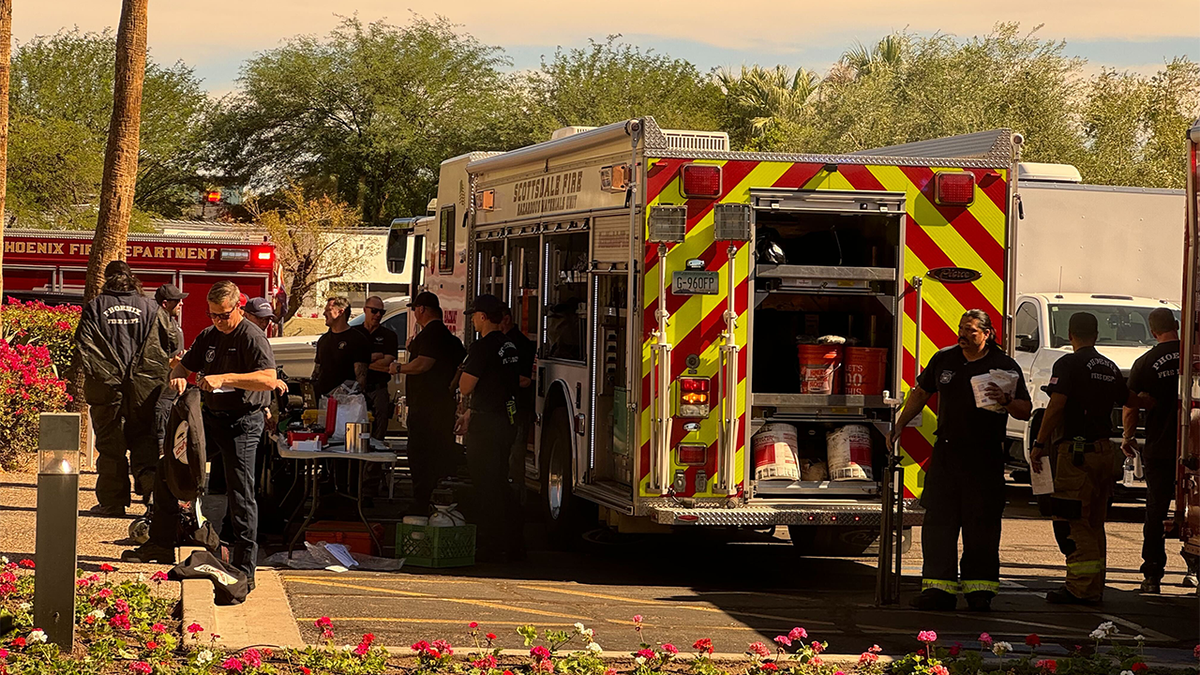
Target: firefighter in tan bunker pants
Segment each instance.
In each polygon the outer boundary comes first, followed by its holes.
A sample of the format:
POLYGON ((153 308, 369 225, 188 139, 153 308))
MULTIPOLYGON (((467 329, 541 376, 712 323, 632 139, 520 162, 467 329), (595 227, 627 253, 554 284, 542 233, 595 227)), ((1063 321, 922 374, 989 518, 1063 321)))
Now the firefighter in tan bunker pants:
POLYGON ((1070 316, 1069 336, 1074 352, 1056 361, 1046 390, 1051 396, 1031 454, 1032 470, 1041 472, 1041 457, 1049 455, 1054 467, 1054 491, 1051 498, 1054 536, 1067 562, 1066 586, 1046 593, 1046 601, 1055 604, 1093 604, 1102 601, 1105 582, 1106 560, 1105 525, 1108 505, 1116 475, 1117 447, 1110 439, 1113 435, 1112 414, 1115 406, 1125 404, 1129 397, 1125 380, 1119 368, 1095 349, 1098 332, 1097 319, 1092 313, 1081 312, 1070 316), (1047 453, 1048 446, 1054 448, 1054 453, 1047 453))

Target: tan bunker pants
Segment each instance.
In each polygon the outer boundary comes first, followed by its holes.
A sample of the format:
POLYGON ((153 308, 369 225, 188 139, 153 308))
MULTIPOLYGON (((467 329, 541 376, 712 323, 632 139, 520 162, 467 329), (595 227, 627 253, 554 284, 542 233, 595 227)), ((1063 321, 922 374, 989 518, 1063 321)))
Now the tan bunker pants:
POLYGON ((1067 440, 1058 444, 1052 508, 1054 534, 1061 551, 1066 557, 1066 589, 1075 596, 1087 600, 1100 600, 1104 592, 1106 564, 1106 546, 1105 523, 1115 475, 1114 466, 1116 447, 1110 440, 1103 440, 1081 445, 1067 440))

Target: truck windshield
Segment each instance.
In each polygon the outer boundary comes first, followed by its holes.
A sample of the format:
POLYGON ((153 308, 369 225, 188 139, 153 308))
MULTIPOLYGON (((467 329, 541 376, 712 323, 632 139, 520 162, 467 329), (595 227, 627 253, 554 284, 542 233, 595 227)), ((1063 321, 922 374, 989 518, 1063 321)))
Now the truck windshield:
MULTIPOLYGON (((1099 330, 1098 345, 1121 346, 1151 346, 1157 343, 1150 331, 1148 323, 1149 314, 1158 307, 1150 306, 1134 307, 1114 305, 1050 305, 1051 346, 1057 348, 1069 345, 1069 322, 1072 315, 1079 312, 1087 312, 1096 316, 1099 330)), ((1178 320, 1180 311, 1172 310, 1178 320)))

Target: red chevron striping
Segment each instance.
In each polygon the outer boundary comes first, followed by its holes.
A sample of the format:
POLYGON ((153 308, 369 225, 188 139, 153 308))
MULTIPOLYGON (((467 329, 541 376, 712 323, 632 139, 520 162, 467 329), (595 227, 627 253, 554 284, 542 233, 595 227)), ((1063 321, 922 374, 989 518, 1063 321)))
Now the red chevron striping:
MULTIPOLYGON (((929 269, 956 265, 936 244, 924 229, 915 224, 907 230, 907 246, 929 269)), ((999 307, 985 297, 974 283, 944 284, 947 291, 959 301, 965 309, 979 308, 988 311, 997 327, 1001 326, 1001 316, 999 307)))
POLYGON ((822 170, 823 165, 818 163, 793 163, 775 182, 771 187, 788 188, 801 188, 818 173, 822 170))
POLYGON ((865 165, 840 165, 838 171, 856 190, 861 190, 882 191, 886 189, 870 171, 865 165))
MULTIPOLYGON (((922 331, 935 345, 946 346, 957 343, 957 325, 951 326, 929 305, 928 301, 924 301, 924 306, 922 316, 922 331)), ((905 316, 916 325, 916 292, 911 290, 904 299, 904 310, 905 316)), ((910 291, 911 286, 906 284, 905 290, 910 291)), ((908 374, 913 371, 903 371, 908 374)))
POLYGON ((646 203, 652 203, 679 173, 681 166, 690 160, 681 159, 663 159, 658 161, 647 170, 646 203))
POLYGON ((756 161, 729 161, 722 166, 721 191, 717 198, 691 198, 686 201, 687 211, 687 230, 689 234, 695 226, 710 212, 715 204, 721 202, 760 164, 756 161))
POLYGON ((1007 183, 996 170, 978 168, 969 170, 976 175, 976 181, 979 188, 999 209, 1003 213, 1007 213, 1007 183))
MULTIPOLYGON (((719 271, 728 261, 728 242, 713 242, 697 257, 705 262, 705 269, 719 271)), ((656 300, 645 308, 644 315, 644 328, 643 339, 648 338, 651 331, 657 328, 657 319, 653 314, 658 305, 656 300)), ((687 300, 690 296, 676 295, 667 290, 667 311, 673 315, 687 300)), ((739 249, 747 243, 738 243, 734 245, 739 249)), ((653 274, 658 274, 656 269, 653 274)))
MULTIPOLYGON (((671 379, 675 380, 686 368, 686 356, 691 353, 699 354, 709 345, 716 342, 725 327, 724 317, 725 305, 721 304, 714 308, 704 317, 681 339, 673 346, 671 379)), ((746 296, 748 285, 744 279, 737 287, 735 302, 735 310, 740 317, 744 317, 748 304, 746 296)), ((648 406, 651 373, 643 375, 642 387, 643 399, 648 406)), ((647 324, 653 319, 652 313, 646 311, 643 315, 647 324)), ((644 341, 649 339, 649 331, 644 331, 644 341)), ((744 363, 741 367, 744 376, 745 368, 744 363)), ((744 361, 745 351, 740 352, 744 361)))
POLYGON ((996 275, 1003 280, 1005 275, 1005 258, 1003 246, 992 237, 967 208, 942 206, 936 204, 932 192, 933 171, 926 167, 902 167, 903 172, 926 197, 930 203, 980 257, 996 275))

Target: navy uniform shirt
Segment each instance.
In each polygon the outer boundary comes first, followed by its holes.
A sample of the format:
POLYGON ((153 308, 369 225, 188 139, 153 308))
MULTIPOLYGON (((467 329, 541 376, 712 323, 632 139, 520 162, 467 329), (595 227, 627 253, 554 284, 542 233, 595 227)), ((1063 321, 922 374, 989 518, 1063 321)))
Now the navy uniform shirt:
POLYGON ((346 381, 356 381, 355 363, 370 363, 371 345, 362 332, 351 328, 339 333, 328 331, 318 339, 316 353, 316 362, 320 366, 317 380, 313 383, 316 396, 324 396, 346 381))
POLYGON ((940 440, 958 441, 969 440, 986 445, 1002 444, 1006 437, 1007 412, 999 413, 976 406, 970 379, 995 369, 1015 372, 1019 378, 1013 395, 1014 400, 1031 400, 1021 370, 1015 361, 996 346, 989 346, 984 356, 974 361, 968 361, 961 347, 954 345, 935 353, 917 380, 917 385, 925 392, 938 394, 938 424, 936 434, 940 440))
POLYGON ((453 411, 456 404, 451 385, 466 352, 461 341, 449 331, 441 320, 431 320, 415 335, 408 345, 409 363, 424 355, 434 360, 434 365, 425 373, 405 375, 405 383, 407 403, 411 409, 422 411, 428 410, 440 412, 453 411))
POLYGON ((1111 438, 1113 434, 1112 418, 1115 406, 1124 404, 1129 399, 1125 379, 1120 370, 1113 362, 1099 353, 1093 345, 1061 357, 1054 365, 1049 383, 1045 389, 1049 394, 1064 394, 1067 398, 1063 426, 1063 440, 1082 438, 1086 443, 1111 438))
POLYGON ((1129 376, 1128 387, 1131 392, 1138 394, 1147 393, 1154 400, 1146 415, 1145 432, 1145 453, 1148 458, 1173 454, 1176 449, 1179 364, 1180 360, 1180 342, 1176 340, 1158 344, 1135 362, 1129 376))
POLYGON ((464 372, 479 379, 472 393, 470 405, 471 410, 490 413, 509 414, 509 403, 514 403, 519 387, 519 353, 511 339, 499 330, 495 330, 472 343, 464 365, 464 372))
MULTIPOLYGON (((244 317, 231 332, 226 335, 211 325, 202 331, 182 359, 181 363, 187 370, 197 373, 198 377, 228 373, 243 374, 275 369, 272 349, 264 332, 244 317)), ((270 405, 271 391, 249 391, 241 389, 234 389, 226 393, 203 392, 204 406, 211 411, 239 415, 263 409, 270 405)))
MULTIPOLYGON (((370 356, 375 353, 381 353, 385 355, 397 356, 399 350, 398 337, 394 331, 381 324, 377 326, 374 332, 368 331, 364 323, 353 327, 366 338, 370 346, 368 356, 368 363, 370 360, 370 356)), ((381 371, 369 370, 367 376, 368 388, 374 390, 382 387, 386 387, 391 378, 390 374, 381 371)))

